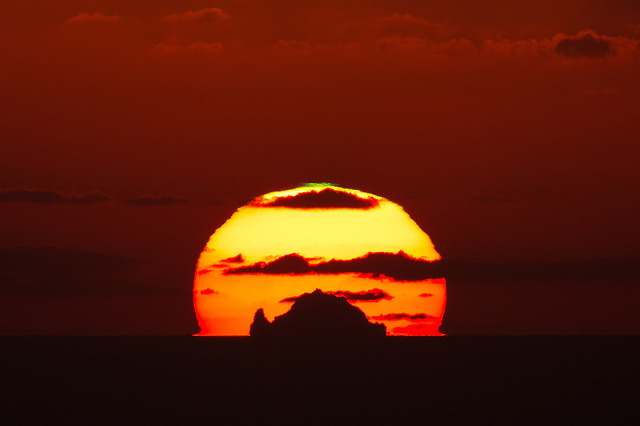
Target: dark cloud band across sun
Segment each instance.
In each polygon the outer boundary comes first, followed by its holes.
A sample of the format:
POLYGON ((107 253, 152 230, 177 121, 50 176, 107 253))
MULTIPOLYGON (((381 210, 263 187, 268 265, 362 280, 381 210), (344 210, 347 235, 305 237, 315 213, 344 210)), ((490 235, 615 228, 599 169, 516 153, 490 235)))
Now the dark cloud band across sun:
POLYGON ((270 201, 266 201, 258 199, 251 203, 252 206, 261 207, 282 207, 302 209, 321 209, 336 208, 359 209, 369 209, 379 206, 379 201, 373 198, 362 198, 352 194, 334 190, 329 187, 320 191, 305 192, 290 196, 283 197, 270 201))
MULTIPOLYGON (((332 291, 326 291, 325 293, 344 298, 350 302, 378 302, 382 300, 390 300, 394 297, 383 290, 375 288, 376 289, 355 292, 342 290, 332 291)), ((280 303, 293 303, 301 297, 299 296, 293 296, 280 300, 280 303)))
POLYGON ((403 313, 388 313, 390 314, 385 314, 373 316, 370 317, 371 319, 385 321, 393 321, 406 320, 414 322, 420 322, 433 320, 438 318, 424 313, 411 314, 403 313))
POLYGON ((308 260, 297 254, 291 254, 283 256, 271 262, 261 262, 248 266, 228 269, 224 270, 225 275, 250 274, 266 274, 275 275, 316 273, 317 274, 331 274, 350 273, 369 274, 375 277, 384 277, 398 281, 418 281, 426 279, 442 277, 442 271, 437 263, 415 259, 402 252, 397 253, 369 253, 363 257, 349 260, 332 260, 311 265, 308 260))

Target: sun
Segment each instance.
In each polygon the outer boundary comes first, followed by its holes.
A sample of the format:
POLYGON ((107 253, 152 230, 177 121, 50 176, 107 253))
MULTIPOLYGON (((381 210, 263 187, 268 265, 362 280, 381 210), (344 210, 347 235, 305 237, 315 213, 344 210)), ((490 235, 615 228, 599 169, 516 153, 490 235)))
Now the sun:
POLYGON ((198 260, 194 282, 194 305, 201 335, 248 335, 255 311, 261 307, 270 319, 287 311, 297 296, 317 289, 344 297, 363 311, 372 322, 384 322, 390 335, 438 335, 446 300, 446 283, 432 265, 441 258, 429 237, 400 206, 380 196, 327 183, 304 185, 293 189, 265 194, 238 209, 210 238, 198 260))

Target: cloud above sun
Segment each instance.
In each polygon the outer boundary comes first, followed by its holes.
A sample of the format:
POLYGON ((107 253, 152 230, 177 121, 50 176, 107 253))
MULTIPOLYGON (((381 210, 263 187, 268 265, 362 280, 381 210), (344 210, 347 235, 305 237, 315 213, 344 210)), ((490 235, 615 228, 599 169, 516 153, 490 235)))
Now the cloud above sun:
POLYGON ((259 199, 249 204, 256 207, 283 207, 303 209, 323 209, 330 208, 334 209, 338 208, 357 209, 369 209, 379 206, 379 201, 372 197, 362 197, 353 194, 335 190, 331 188, 327 188, 319 191, 304 192, 293 195, 281 197, 271 200, 267 200, 259 199))

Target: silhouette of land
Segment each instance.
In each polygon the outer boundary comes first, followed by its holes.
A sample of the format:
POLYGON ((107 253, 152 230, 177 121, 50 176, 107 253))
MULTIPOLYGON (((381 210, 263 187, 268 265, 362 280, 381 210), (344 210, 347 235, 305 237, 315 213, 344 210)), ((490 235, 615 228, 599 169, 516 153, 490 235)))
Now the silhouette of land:
POLYGON ((317 289, 311 293, 306 293, 297 297, 293 305, 288 312, 275 318, 271 323, 265 318, 263 310, 258 308, 250 329, 250 336, 261 338, 270 337, 304 339, 324 339, 347 338, 356 339, 378 337, 383 337, 387 334, 385 324, 370 323, 365 314, 358 308, 350 304, 345 298, 325 293, 317 289))

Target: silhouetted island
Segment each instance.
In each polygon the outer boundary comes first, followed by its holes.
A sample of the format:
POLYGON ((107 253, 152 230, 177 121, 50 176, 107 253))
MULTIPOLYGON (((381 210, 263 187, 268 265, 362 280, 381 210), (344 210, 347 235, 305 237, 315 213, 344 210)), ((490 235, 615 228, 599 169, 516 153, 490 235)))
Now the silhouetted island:
POLYGON ((254 337, 268 337, 314 339, 353 338, 377 338, 386 336, 386 328, 384 324, 376 323, 370 323, 365 314, 358 308, 352 305, 344 298, 324 293, 317 288, 314 292, 301 295, 295 302, 288 312, 275 318, 273 322, 269 322, 264 315, 263 309, 257 309, 250 330, 250 335, 254 337))

